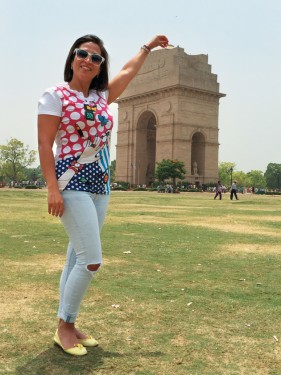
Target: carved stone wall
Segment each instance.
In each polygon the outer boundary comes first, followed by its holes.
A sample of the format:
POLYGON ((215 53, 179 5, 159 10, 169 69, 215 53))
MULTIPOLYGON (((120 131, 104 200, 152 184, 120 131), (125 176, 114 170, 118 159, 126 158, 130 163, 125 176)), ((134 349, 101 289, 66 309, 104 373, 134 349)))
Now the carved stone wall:
POLYGON ((226 95, 219 92, 219 85, 216 75, 211 72, 211 67, 208 63, 208 55, 187 55, 181 47, 157 50, 149 54, 141 70, 118 100, 118 122, 116 164, 116 180, 126 181, 136 185, 148 185, 153 181, 156 163, 164 159, 176 159, 184 162, 187 171, 186 178, 190 183, 201 183, 213 182, 218 179, 218 154, 219 150, 218 133, 218 119, 219 99, 226 95))

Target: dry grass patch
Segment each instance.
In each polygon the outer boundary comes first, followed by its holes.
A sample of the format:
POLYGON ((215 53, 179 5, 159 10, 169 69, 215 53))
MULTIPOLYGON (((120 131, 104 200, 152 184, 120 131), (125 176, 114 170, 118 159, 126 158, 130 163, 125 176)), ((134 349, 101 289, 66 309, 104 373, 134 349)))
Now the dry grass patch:
POLYGON ((220 218, 213 217, 211 222, 202 221, 196 221, 192 220, 188 225, 198 227, 206 228, 218 231, 234 233, 247 234, 253 234, 267 236, 277 237, 277 238, 281 237, 281 233, 274 230, 268 229, 263 228, 265 227, 260 227, 243 222, 243 223, 239 222, 239 219, 236 220, 232 218, 231 222, 229 222, 220 218))
POLYGON ((221 246, 220 255, 221 253, 234 254, 243 254, 241 253, 248 254, 246 253, 252 254, 250 253, 256 254, 260 256, 267 256, 271 254, 274 255, 281 255, 281 245, 274 245, 268 244, 264 245, 258 244, 252 244, 246 243, 248 244, 238 243, 240 244, 235 244, 225 245, 221 246))
POLYGON ((110 258, 103 256, 103 265, 124 265, 128 264, 128 261, 126 259, 122 258, 110 258))
POLYGON ((168 225, 172 223, 173 224, 187 225, 188 224, 186 219, 172 217, 174 218, 168 217, 156 217, 152 215, 146 215, 148 214, 144 215, 135 215, 125 218, 127 217, 122 217, 122 220, 118 217, 112 217, 109 219, 110 223, 117 224, 132 223, 132 221, 137 224, 166 224, 168 225))
MULTIPOLYGON (((264 228, 252 223, 253 221, 257 222, 260 219, 253 219, 249 218, 249 221, 243 218, 243 221, 237 217, 236 218, 232 216, 223 220, 219 217, 213 217, 206 220, 186 216, 186 217, 179 216, 167 217, 156 217, 152 215, 146 215, 139 215, 131 216, 126 218, 112 217, 110 219, 110 223, 117 224, 135 222, 133 223, 144 224, 175 225, 199 227, 218 231, 234 233, 251 234, 255 234, 276 237, 281 237, 281 233, 275 230, 269 229, 264 228)), ((267 222, 277 220, 268 219, 267 222)))
POLYGON ((177 335, 176 337, 171 340, 171 344, 177 347, 186 347, 192 344, 192 342, 193 341, 189 340, 181 335, 177 335))
POLYGON ((128 211, 137 212, 139 209, 144 210, 148 212, 160 212, 158 211, 165 212, 173 212, 178 211, 189 210, 192 208, 188 206, 165 205, 161 206, 160 205, 136 204, 123 204, 121 205, 115 205, 114 210, 115 211, 124 210, 128 211))
POLYGON ((41 300, 44 301, 57 299, 57 291, 52 290, 52 288, 44 286, 46 285, 36 283, 36 287, 29 283, 27 284, 23 283, 14 285, 14 286, 5 291, 1 290, 0 292, 1 308, 1 318, 2 322, 6 319, 14 319, 19 322, 19 320, 26 321, 31 317, 35 315, 37 310, 33 307, 33 303, 36 303, 41 300))
MULTIPOLYGON (((273 216, 267 215, 263 216, 257 215, 248 216, 243 214, 243 222, 249 223, 252 222, 258 221, 262 223, 263 222, 272 222, 281 223, 281 216, 273 216)), ((237 217, 236 220, 239 220, 239 217, 237 217)), ((232 216, 233 218, 233 215, 232 216)))
POLYGON ((48 254, 40 254, 32 256, 29 260, 16 261, 7 259, 4 260, 5 268, 8 273, 13 272, 20 272, 29 271, 33 274, 42 273, 42 271, 48 273, 57 272, 62 269, 63 265, 65 261, 65 255, 57 254, 50 255, 48 254))
MULTIPOLYGON (((26 260, 20 261, 9 260, 5 259, 4 261, 5 269, 2 273, 17 273, 28 272, 34 275, 39 273, 42 274, 42 272, 48 274, 53 273, 57 273, 63 270, 64 265, 65 261, 65 255, 57 254, 50 255, 46 254, 37 254, 27 261, 26 260)), ((105 265, 114 264, 127 264, 128 262, 127 260, 120 258, 110 258, 103 256, 103 262, 105 265)))

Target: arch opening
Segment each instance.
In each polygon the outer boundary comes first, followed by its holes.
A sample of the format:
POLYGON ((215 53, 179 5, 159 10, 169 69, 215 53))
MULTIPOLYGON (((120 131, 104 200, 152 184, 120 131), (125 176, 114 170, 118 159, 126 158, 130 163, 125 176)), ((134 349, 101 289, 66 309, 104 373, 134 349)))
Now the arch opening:
POLYGON ((205 137, 201 132, 197 132, 193 134, 192 138, 191 159, 191 167, 192 173, 195 177, 196 180, 196 176, 204 176, 205 172, 205 150, 206 146, 205 137))
POLYGON ((140 117, 137 124, 136 133, 136 167, 135 176, 134 180, 135 184, 142 186, 143 185, 150 186, 154 179, 155 172, 156 152, 156 118, 154 114, 149 111, 145 111, 140 117))

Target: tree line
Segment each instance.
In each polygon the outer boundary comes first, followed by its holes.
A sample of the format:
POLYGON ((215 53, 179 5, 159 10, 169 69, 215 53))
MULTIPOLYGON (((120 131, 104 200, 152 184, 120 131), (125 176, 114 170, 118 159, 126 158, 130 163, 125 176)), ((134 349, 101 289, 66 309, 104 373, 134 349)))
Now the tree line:
POLYGON ((265 173, 260 170, 252 170, 246 173, 245 172, 236 170, 236 166, 235 163, 229 162, 219 162, 219 179, 224 186, 230 186, 232 181, 236 180, 240 186, 247 187, 253 187, 261 189, 281 190, 281 164, 275 163, 268 163, 265 173))
MULTIPOLYGON (((245 188, 248 187, 260 189, 266 189, 277 190, 281 189, 281 164, 273 163, 269 163, 265 173, 260 170, 252 170, 246 173, 245 172, 236 170, 236 165, 232 162, 220 162, 218 166, 218 178, 225 187, 230 187, 233 180, 237 181, 238 185, 245 188)), ((184 163, 176 160, 163 160, 157 164, 155 175, 159 182, 163 182, 168 180, 172 181, 174 188, 176 179, 184 180, 186 171, 184 163)), ((208 183, 207 186, 214 186, 217 181, 213 181, 213 183, 208 183)))
POLYGON ((32 168, 31 167, 36 160, 37 152, 33 150, 29 150, 29 146, 25 146, 24 143, 14 138, 11 138, 6 145, 0 145, 0 186, 8 185, 13 184, 19 184, 26 181, 26 184, 35 184, 35 182, 44 185, 44 180, 40 166, 32 168))
MULTIPOLYGON (((37 151, 31 150, 22 142, 15 138, 11 138, 6 145, 0 145, 0 185, 7 185, 11 183, 19 183, 23 181, 27 181, 34 184, 35 183, 44 184, 44 180, 40 166, 34 168, 30 167, 36 162, 37 151)), ((230 186, 232 180, 236 180, 240 186, 247 187, 253 187, 261 189, 270 189, 277 190, 281 189, 281 164, 275 163, 269 163, 265 172, 258 170, 253 170, 249 172, 245 172, 236 170, 236 165, 232 162, 220 162, 218 168, 218 178, 224 186, 230 186)), ((187 172, 183 162, 176 160, 165 159, 156 164, 155 178, 161 183, 170 180, 175 187, 177 180, 183 181, 187 172)), ((111 175, 114 179, 116 160, 111 162, 111 175)), ((218 181, 213 181, 214 184, 218 181)))

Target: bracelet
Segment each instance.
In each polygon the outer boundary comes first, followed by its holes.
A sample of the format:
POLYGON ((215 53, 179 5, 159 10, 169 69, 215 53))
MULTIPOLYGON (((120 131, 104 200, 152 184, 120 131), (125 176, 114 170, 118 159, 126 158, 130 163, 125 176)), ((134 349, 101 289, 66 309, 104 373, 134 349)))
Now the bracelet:
POLYGON ((143 49, 148 55, 151 51, 151 48, 146 45, 144 45, 140 48, 143 49))

